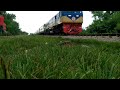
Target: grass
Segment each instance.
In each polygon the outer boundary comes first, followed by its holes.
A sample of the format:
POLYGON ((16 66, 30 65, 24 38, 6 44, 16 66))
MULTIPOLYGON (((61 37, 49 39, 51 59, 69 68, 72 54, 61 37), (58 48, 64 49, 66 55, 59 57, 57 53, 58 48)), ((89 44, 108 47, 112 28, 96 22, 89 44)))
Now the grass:
POLYGON ((51 79, 120 79, 120 42, 106 42, 98 41, 90 39, 86 40, 82 39, 64 39, 60 37, 56 38, 55 37, 35 36, 12 36, 2 37, 1 35, 0 40, 0 58, 1 56, 0 63, 0 79, 51 79))

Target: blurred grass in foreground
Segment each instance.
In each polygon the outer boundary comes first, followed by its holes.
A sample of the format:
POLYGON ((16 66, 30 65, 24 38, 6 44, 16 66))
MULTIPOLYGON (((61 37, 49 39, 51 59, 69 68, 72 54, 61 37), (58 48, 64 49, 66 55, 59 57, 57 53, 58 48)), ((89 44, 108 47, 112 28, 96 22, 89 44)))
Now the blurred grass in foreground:
POLYGON ((2 79, 6 78, 9 79, 120 79, 120 42, 105 42, 87 39, 86 40, 82 39, 64 39, 60 37, 56 38, 55 37, 35 36, 14 36, 2 37, 1 35, 0 40, 0 78, 2 79))

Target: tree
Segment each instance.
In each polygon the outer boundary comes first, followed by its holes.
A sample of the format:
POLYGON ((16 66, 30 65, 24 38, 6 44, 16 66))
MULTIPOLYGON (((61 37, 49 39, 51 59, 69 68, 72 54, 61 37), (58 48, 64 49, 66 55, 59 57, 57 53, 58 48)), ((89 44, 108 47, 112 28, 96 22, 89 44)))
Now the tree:
POLYGON ((91 33, 115 33, 117 30, 117 33, 119 29, 120 31, 119 27, 120 23, 119 25, 120 21, 120 11, 91 11, 95 20, 94 20, 92 24, 88 26, 87 30, 91 33))
POLYGON ((0 11, 0 15, 4 15, 6 12, 7 11, 0 11))
POLYGON ((28 33, 24 31, 20 33, 22 34, 20 35, 28 35, 28 33))
POLYGON ((29 34, 26 32, 22 32, 19 26, 19 23, 15 21, 16 17, 14 14, 10 14, 5 11, 0 11, 0 15, 3 15, 5 19, 4 22, 6 23, 6 27, 7 31, 6 29, 7 33, 7 34, 12 35, 16 35, 25 34, 29 34))
POLYGON ((19 23, 15 21, 16 17, 14 14, 10 14, 5 11, 3 13, 1 10, 2 14, 4 14, 5 21, 6 25, 7 32, 8 32, 13 35, 18 35, 22 32, 20 28, 19 27, 19 23))
POLYGON ((104 12, 102 11, 91 11, 91 13, 92 13, 95 20, 96 21, 98 19, 102 20, 103 18, 104 12))

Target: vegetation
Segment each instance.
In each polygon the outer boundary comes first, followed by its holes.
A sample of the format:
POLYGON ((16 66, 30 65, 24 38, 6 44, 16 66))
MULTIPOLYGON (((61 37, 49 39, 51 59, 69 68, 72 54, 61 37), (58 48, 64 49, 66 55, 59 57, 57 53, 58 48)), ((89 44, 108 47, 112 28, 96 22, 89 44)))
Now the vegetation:
POLYGON ((1 35, 0 42, 0 78, 3 79, 3 78, 10 79, 120 79, 120 42, 102 42, 94 40, 86 40, 78 39, 78 40, 58 38, 41 36, 33 35, 35 36, 14 36, 2 37, 1 35))
MULTIPOLYGON (((15 21, 16 16, 13 14, 9 14, 4 11, 0 11, 5 17, 5 22, 7 25, 7 30, 9 34, 14 35, 18 35, 16 36, 6 36, 8 37, 1 36, 0 39, 0 79, 120 79, 120 53, 119 55, 120 49, 120 42, 105 42, 87 39, 86 40, 80 39, 64 39, 60 37, 56 38, 54 37, 40 36, 32 34, 31 33, 28 37, 26 32, 22 32, 20 28, 19 29, 19 25, 20 24, 15 21)), ((85 30, 80 34, 99 33, 119 33, 120 31, 120 12, 116 11, 113 12, 109 11, 104 12, 102 11, 96 11, 92 12, 95 19, 93 23, 85 30)))
MULTIPOLYGON (((6 32, 7 30, 7 35, 16 35, 27 34, 27 32, 22 32, 19 26, 19 23, 15 21, 16 17, 14 14, 10 14, 5 11, 0 11, 0 14, 4 16, 6 25, 6 30, 7 28, 6 32)), ((6 35, 5 33, 4 35, 6 35)))
POLYGON ((120 11, 91 11, 93 15, 94 20, 92 24, 87 27, 86 32, 89 33, 120 33, 120 11))

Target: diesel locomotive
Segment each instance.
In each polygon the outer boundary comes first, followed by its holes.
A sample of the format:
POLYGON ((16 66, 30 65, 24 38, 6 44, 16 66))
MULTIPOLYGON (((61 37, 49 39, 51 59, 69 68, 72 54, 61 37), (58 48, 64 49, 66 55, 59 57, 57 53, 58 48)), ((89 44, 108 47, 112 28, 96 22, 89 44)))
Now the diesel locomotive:
POLYGON ((78 34, 82 32, 83 15, 83 11, 59 11, 59 13, 58 13, 45 24, 39 28, 39 34, 48 34, 46 35, 51 34, 63 34, 70 35, 74 35, 78 34))

